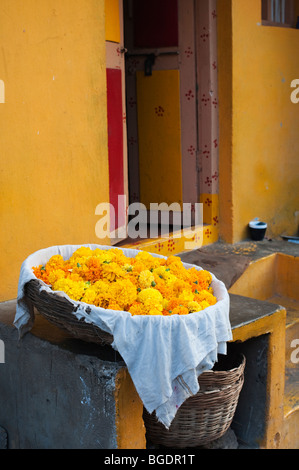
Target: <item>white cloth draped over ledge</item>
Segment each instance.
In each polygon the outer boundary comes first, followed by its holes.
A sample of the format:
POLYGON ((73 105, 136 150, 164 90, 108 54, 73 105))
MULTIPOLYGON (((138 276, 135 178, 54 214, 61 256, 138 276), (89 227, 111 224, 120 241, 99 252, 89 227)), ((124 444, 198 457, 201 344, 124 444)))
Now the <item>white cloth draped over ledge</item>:
MULTIPOLYGON (((212 275, 212 286, 218 303, 200 312, 182 316, 174 315, 168 317, 162 316, 133 316, 128 312, 122 312, 104 309, 70 299, 66 294, 59 292, 78 308, 74 314, 80 319, 84 318, 86 322, 93 323, 101 329, 113 335, 114 340, 112 346, 123 358, 142 402, 149 413, 155 411, 158 419, 168 429, 178 409, 187 398, 197 393, 199 389, 197 377, 203 372, 212 368, 217 360, 218 354, 226 354, 226 345, 232 338, 229 316, 229 296, 224 283, 212 275)), ((24 294, 24 287, 27 282, 36 278, 32 271, 32 267, 44 264, 54 255, 60 254, 66 261, 80 246, 86 246, 92 249, 109 249, 113 247, 89 244, 91 245, 72 245, 56 246, 41 250, 29 256, 22 264, 19 278, 16 314, 14 324, 18 330, 20 337, 31 329, 34 319, 32 306, 24 294)), ((139 251, 132 249, 121 249, 127 257, 135 257, 139 251)), ((53 292, 50 287, 43 283, 42 289, 53 292)), ((183 263, 187 269, 194 265, 183 263)), ((153 254, 153 256, 163 258, 163 256, 153 254)), ((195 265, 196 269, 203 269, 195 265)))

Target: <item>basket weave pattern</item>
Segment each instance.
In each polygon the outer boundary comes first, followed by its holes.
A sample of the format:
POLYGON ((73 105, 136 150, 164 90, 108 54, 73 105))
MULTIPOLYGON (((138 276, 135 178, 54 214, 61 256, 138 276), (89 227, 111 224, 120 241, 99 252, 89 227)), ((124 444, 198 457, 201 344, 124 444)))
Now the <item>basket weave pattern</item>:
POLYGON ((32 303, 37 310, 42 315, 53 324, 66 331, 75 337, 85 341, 105 345, 111 345, 113 341, 113 336, 99 328, 94 324, 85 322, 84 319, 79 320, 74 313, 75 309, 74 305, 70 302, 66 298, 55 293, 48 292, 44 290, 40 291, 42 284, 39 280, 30 280, 25 286, 25 292, 26 296, 32 303))
POLYGON ((239 359, 239 365, 230 370, 218 371, 208 371, 203 373, 198 380, 200 387, 199 393, 187 399, 179 409, 168 431, 156 418, 154 413, 150 415, 145 409, 143 415, 148 440, 153 444, 168 447, 179 448, 198 447, 209 443, 223 436, 230 426, 235 413, 239 397, 244 381, 245 357, 242 355, 239 359))

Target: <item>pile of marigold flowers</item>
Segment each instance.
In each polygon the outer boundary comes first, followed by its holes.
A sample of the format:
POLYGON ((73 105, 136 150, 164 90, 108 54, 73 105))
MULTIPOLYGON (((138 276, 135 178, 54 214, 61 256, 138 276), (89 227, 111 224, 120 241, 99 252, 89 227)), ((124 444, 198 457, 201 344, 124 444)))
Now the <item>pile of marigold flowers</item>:
POLYGON ((157 258, 146 252, 139 252, 136 257, 126 257, 122 250, 114 248, 110 249, 91 249, 87 247, 81 247, 74 252, 70 259, 66 260, 60 255, 56 255, 50 258, 46 265, 42 265, 32 268, 35 276, 50 286, 55 291, 62 291, 75 301, 80 301, 107 309, 123 311, 127 311, 134 315, 185 315, 203 310, 217 302, 211 286, 212 276, 208 271, 198 270, 194 267, 186 269, 179 257, 171 256, 166 259, 162 258, 157 258))

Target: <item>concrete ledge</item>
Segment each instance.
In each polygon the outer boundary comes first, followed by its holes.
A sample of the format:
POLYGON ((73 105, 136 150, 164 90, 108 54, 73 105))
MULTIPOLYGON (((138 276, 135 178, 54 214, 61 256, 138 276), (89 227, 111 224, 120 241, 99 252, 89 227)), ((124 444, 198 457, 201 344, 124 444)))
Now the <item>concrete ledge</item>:
POLYGON ((7 433, 5 429, 1 427, 0 428, 0 450, 8 449, 7 448, 7 433))
POLYGON ((230 315, 233 332, 233 339, 231 349, 243 352, 247 359, 244 387, 241 393, 235 419, 236 425, 234 429, 242 443, 251 448, 275 449, 280 447, 282 439, 284 390, 285 376, 285 330, 286 312, 283 307, 267 302, 236 295, 230 295, 231 301, 231 310, 230 315))
MULTIPOLYGON (((19 341, 17 331, 12 324, 15 313, 15 301, 0 304, 0 338, 5 342, 5 364, 1 364, 0 394, 3 405, 0 409, 0 425, 7 430, 9 449, 94 449, 146 449, 145 430, 142 416, 143 406, 121 357, 110 347, 101 347, 75 339, 37 315, 33 329, 19 341)), ((281 417, 280 412, 283 395, 284 367, 284 334, 285 310, 273 304, 231 294, 231 321, 234 339, 228 348, 244 352, 247 358, 245 382, 237 410, 237 426, 232 427, 243 444, 251 448, 257 447, 270 448, 278 447, 281 417)))
POLYGON ((145 444, 145 434, 140 400, 127 374, 123 361, 112 348, 102 348, 72 338, 37 315, 33 330, 18 341, 18 331, 12 325, 15 313, 15 301, 0 304, 0 337, 5 343, 5 363, 0 365, 0 393, 2 406, 0 408, 0 425, 7 430, 9 449, 113 449, 123 446, 130 448, 142 448, 145 444), (133 436, 130 418, 123 424, 120 432, 120 423, 122 416, 139 415, 140 429, 135 426, 133 436), (119 400, 125 392, 126 400, 119 400))

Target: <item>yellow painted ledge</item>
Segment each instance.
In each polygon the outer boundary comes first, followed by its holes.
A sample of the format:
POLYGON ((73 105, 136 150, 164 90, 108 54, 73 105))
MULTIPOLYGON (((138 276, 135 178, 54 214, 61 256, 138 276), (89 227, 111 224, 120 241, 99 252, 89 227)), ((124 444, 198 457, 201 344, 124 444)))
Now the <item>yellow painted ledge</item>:
POLYGON ((267 384, 267 394, 268 398, 265 421, 266 425, 264 440, 260 444, 260 448, 269 449, 279 449, 283 444, 283 436, 282 434, 284 418, 283 406, 284 396, 285 372, 285 332, 286 310, 280 307, 273 315, 259 319, 255 322, 247 324, 233 330, 233 342, 243 342, 251 338, 269 333, 268 365, 267 384))
POLYGON ((118 449, 146 449, 145 426, 142 418, 143 412, 143 404, 138 394, 128 371, 126 368, 122 368, 118 373, 116 378, 115 391, 116 417, 116 424, 117 446, 118 449))
POLYGON ((174 255, 188 251, 197 249, 203 246, 215 243, 218 239, 218 228, 213 225, 205 225, 200 227, 188 229, 189 230, 179 231, 164 237, 133 242, 123 245, 122 248, 132 248, 166 256, 174 255))

